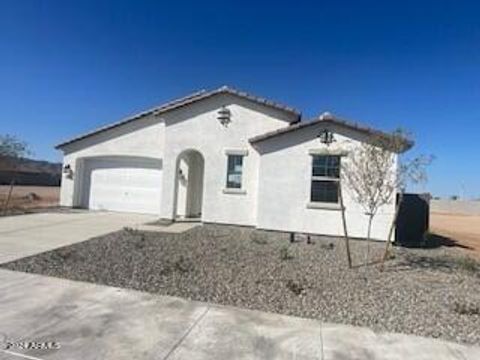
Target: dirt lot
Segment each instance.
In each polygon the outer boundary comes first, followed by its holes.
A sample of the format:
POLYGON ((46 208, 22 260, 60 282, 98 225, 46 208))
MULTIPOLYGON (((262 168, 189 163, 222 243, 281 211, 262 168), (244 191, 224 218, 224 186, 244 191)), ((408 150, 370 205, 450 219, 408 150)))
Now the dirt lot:
MULTIPOLYGON (((59 201, 59 187, 35 186, 15 186, 9 206, 10 212, 18 213, 27 212, 34 209, 40 208, 57 206, 59 201)), ((2 209, 9 190, 9 186, 0 185, 0 205, 2 209)))
POLYGON ((430 222, 430 228, 431 232, 443 238, 445 245, 463 248, 468 254, 480 257, 480 216, 476 215, 466 215, 439 213, 431 213, 430 222))

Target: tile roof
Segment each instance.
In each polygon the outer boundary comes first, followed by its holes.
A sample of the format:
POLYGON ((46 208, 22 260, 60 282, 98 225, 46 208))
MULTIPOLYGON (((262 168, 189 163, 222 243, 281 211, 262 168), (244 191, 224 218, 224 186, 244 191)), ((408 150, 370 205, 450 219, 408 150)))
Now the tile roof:
POLYGON ((223 86, 219 88, 209 91, 202 90, 184 97, 171 101, 162 105, 137 114, 117 122, 99 128, 63 142, 55 146, 56 149, 60 149, 67 145, 84 139, 91 136, 117 127, 131 122, 152 114, 157 115, 191 104, 197 101, 212 97, 219 94, 229 94, 255 102, 259 104, 289 113, 295 116, 294 122, 300 121, 301 113, 291 107, 243 92, 227 86, 223 86))

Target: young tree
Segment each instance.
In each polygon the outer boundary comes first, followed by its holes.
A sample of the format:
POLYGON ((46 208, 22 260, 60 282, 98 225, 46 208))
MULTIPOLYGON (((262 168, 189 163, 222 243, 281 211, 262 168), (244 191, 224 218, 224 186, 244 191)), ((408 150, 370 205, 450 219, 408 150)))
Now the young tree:
POLYGON ((9 135, 0 135, 0 169, 13 171, 13 175, 11 180, 9 189, 8 194, 3 206, 3 215, 5 215, 9 204, 15 183, 15 173, 17 170, 19 162, 21 158, 26 156, 29 152, 27 144, 13 136, 9 135))
POLYGON ((372 134, 367 141, 361 143, 358 147, 354 148, 346 160, 342 164, 342 179, 353 198, 363 209, 368 217, 367 234, 366 233, 367 245, 365 260, 365 265, 368 265, 370 246, 372 225, 375 217, 380 209, 384 206, 392 202, 399 188, 398 169, 402 167, 397 162, 397 154, 403 152, 411 147, 413 143, 409 138, 404 131, 397 130, 390 134, 372 134))
POLYGON ((348 267, 352 269, 352 263, 350 245, 350 241, 347 229, 347 225, 345 211, 344 201, 342 189, 342 186, 339 186, 339 197, 341 209, 342 222, 344 233, 345 246, 346 250, 347 259, 348 267))
POLYGON ((413 185, 423 183, 427 181, 427 167, 433 160, 433 156, 420 155, 412 159, 400 159, 397 169, 396 180, 396 184, 398 191, 398 197, 394 216, 389 231, 383 256, 381 260, 380 270, 383 271, 385 262, 388 258, 393 232, 397 224, 399 211, 403 200, 403 196, 409 183, 413 185))

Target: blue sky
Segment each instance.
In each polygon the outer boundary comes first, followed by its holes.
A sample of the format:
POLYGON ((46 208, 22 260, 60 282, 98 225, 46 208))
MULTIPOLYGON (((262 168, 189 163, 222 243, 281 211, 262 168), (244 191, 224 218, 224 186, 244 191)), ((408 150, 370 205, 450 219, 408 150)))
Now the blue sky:
POLYGON ((30 143, 35 158, 59 161, 62 155, 52 147, 62 140, 199 89, 217 87, 225 84, 294 106, 308 118, 325 111, 387 130, 400 126, 414 132, 417 144, 411 154, 434 154, 436 158, 429 171, 429 182, 422 190, 445 196, 453 194, 480 197, 480 20, 480 3, 460 1, 315 1, 309 2, 211 1, 84 1, 0 0, 0 132, 14 134, 30 143))

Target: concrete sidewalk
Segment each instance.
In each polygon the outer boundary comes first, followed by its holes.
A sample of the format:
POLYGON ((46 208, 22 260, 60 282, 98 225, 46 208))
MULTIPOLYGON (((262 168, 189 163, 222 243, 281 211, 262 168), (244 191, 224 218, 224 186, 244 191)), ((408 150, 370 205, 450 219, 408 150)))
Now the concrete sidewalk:
POLYGON ((0 269, 0 332, 10 341, 56 341, 61 347, 56 350, 25 350, 14 348, 0 351, 0 359, 18 360, 26 357, 30 359, 86 360, 95 359, 189 359, 406 359, 410 360, 421 359, 480 359, 480 349, 430 339, 398 334, 376 334, 368 329, 341 325, 324 324, 318 321, 194 302, 172 297, 160 296, 134 291, 0 269))
POLYGON ((42 213, 4 217, 0 218, 0 264, 10 261, 86 240, 93 237, 119 230, 126 226, 133 227, 148 222, 154 221, 157 217, 152 215, 133 214, 104 212, 77 211, 64 213, 42 213))

